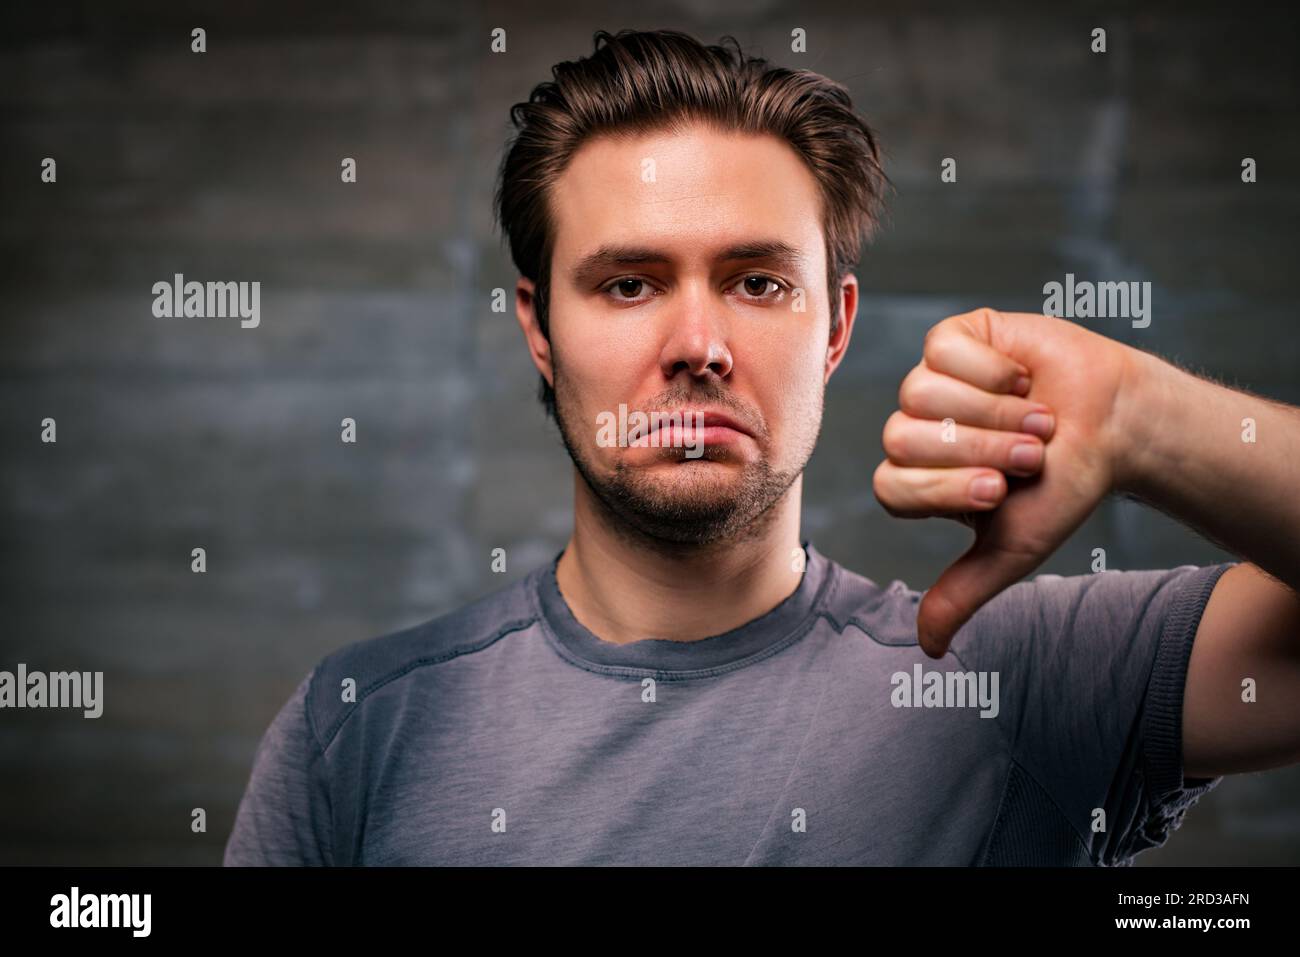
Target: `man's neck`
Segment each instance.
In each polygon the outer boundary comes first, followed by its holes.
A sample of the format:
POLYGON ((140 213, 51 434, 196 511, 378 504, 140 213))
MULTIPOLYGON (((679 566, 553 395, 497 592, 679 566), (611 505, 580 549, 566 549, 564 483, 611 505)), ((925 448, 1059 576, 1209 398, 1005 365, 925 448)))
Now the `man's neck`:
POLYGON ((619 644, 646 639, 697 640, 730 631, 772 610, 796 590, 803 574, 799 539, 802 476, 741 540, 694 547, 645 547, 616 527, 580 476, 575 475, 575 529, 556 568, 557 585, 575 618, 597 637, 619 644))

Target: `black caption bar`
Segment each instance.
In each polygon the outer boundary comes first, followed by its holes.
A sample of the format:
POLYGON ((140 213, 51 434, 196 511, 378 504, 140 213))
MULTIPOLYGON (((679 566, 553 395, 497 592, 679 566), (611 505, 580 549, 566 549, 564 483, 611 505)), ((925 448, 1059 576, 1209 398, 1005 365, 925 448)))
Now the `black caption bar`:
POLYGON ((688 927, 693 934, 761 937, 774 930, 801 931, 850 930, 866 942, 871 934, 913 928, 929 943, 948 935, 968 941, 1004 939, 1007 932, 1040 932, 1060 938, 1137 936, 1183 940, 1194 934, 1211 939, 1291 927, 1283 911, 1294 868, 939 869, 921 868, 745 869, 741 868, 291 869, 0 867, 0 919, 7 939, 75 937, 77 945, 149 946, 153 942, 332 944, 375 942, 378 934, 423 934, 432 946, 447 931, 493 936, 528 929, 574 937, 617 934, 656 939, 688 927))

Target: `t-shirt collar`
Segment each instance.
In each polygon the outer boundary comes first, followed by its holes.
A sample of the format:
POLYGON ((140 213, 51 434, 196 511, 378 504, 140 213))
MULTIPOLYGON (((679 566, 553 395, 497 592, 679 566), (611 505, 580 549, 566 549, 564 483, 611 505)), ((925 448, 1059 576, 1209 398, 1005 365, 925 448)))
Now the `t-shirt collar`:
POLYGON ((555 569, 564 549, 534 575, 534 592, 545 627, 560 653, 579 666, 600 669, 641 669, 658 672, 690 672, 750 664, 788 646, 806 633, 831 576, 829 560, 806 541, 802 543, 806 557, 804 572, 795 591, 770 611, 732 630, 698 640, 647 639, 621 644, 600 639, 576 619, 558 588, 555 569))

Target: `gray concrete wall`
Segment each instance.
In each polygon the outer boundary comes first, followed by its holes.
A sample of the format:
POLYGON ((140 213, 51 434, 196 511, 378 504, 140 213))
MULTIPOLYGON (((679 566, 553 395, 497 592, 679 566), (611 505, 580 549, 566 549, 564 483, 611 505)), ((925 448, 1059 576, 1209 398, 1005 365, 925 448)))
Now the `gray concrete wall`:
MULTIPOLYGON (((1065 16, 1025 2, 976 13, 968 3, 640 2, 619 17, 608 4, 574 0, 544 14, 533 4, 376 2, 363 5, 141 4, 128 16, 95 2, 15 8, 1 43, 0 392, 0 668, 104 670, 107 708, 98 721, 50 711, 0 713, 0 863, 217 864, 259 737, 299 677, 339 645, 433 617, 504 584, 487 566, 490 548, 507 547, 511 581, 552 556, 568 537, 571 466, 534 399, 535 378, 512 315, 490 312, 489 291, 516 278, 490 223, 491 180, 507 130, 507 112, 557 61, 589 53, 594 29, 675 27, 714 42, 724 32, 782 64, 812 68, 844 82, 883 138, 896 195, 889 224, 858 271, 865 291, 852 348, 829 388, 822 440, 807 473, 804 533, 829 555, 869 577, 927 586, 967 541, 955 523, 892 520, 870 492, 882 423, 931 323, 976 306, 1040 312, 1043 282, 1060 278, 1150 280, 1158 300, 1149 330, 1113 321, 1105 330, 1277 399, 1300 403, 1293 281, 1300 199, 1288 172, 1300 165, 1294 23, 1226 16, 1216 4, 1181 4, 1170 15, 1133 15, 1120 3, 1065 16), (180 271, 189 278, 261 281, 262 322, 153 319, 151 285, 180 271), (488 32, 508 29, 509 53, 489 55, 488 32), (1088 52, 1093 26, 1109 29, 1108 54, 1088 52), (339 183, 341 157, 358 159, 359 183, 339 183), (58 159, 57 186, 38 181, 42 157, 58 159), (1258 159, 1259 183, 1240 183, 1241 157, 1258 159), (959 183, 939 183, 939 162, 958 158, 959 183), (342 417, 359 421, 358 444, 339 443, 342 417), (188 52, 193 26, 208 29, 208 53, 188 52), (807 29, 809 53, 789 53, 791 28, 807 29), (58 444, 39 442, 39 422, 57 419, 58 444), (207 548, 208 573, 190 572, 192 547, 207 548), (207 809, 207 833, 190 832, 192 808, 207 809)), ((1300 769, 1232 777, 1191 812, 1182 831, 1141 863, 1300 863, 1300 769)), ((1159 513, 1109 501, 1042 570, 1086 574, 1092 547, 1106 547, 1111 568, 1215 562, 1226 555, 1159 513)))

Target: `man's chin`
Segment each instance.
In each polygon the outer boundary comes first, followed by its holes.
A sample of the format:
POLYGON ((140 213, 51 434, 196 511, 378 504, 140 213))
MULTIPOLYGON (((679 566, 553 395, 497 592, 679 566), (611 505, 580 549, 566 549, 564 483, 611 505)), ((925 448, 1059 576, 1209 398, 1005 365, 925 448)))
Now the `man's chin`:
POLYGON ((751 522, 750 516, 739 513, 734 502, 666 499, 634 500, 623 499, 616 505, 616 511, 624 525, 656 540, 686 545, 705 545, 732 539, 751 522))
POLYGON ((596 491, 605 504, 627 524, 654 538, 684 544, 706 544, 737 537, 783 492, 765 473, 760 477, 749 470, 717 463, 700 462, 688 465, 680 464, 671 469, 659 468, 622 470, 613 480, 602 483, 596 491))
POLYGON ((613 482, 625 496, 631 496, 655 503, 663 511, 686 511, 700 509, 708 512, 727 511, 741 507, 754 480, 740 463, 702 460, 657 464, 647 467, 620 470, 613 482))

